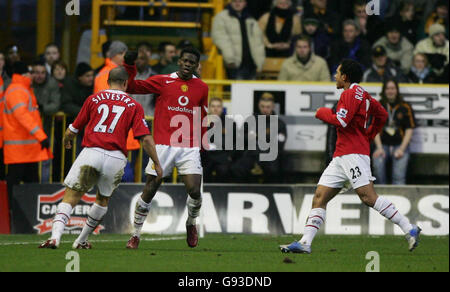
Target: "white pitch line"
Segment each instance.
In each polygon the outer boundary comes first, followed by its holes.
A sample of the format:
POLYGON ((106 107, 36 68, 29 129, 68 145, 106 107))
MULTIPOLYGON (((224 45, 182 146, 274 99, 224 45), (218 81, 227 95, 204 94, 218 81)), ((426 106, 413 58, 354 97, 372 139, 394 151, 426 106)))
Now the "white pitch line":
MULTIPOLYGON (((179 240, 185 239, 185 237, 167 237, 165 238, 141 238, 141 241, 152 241, 179 240)), ((22 245, 39 244, 43 242, 41 241, 39 242, 18 242, 4 243, 0 243, 0 246, 17 245, 22 245)), ((93 243, 98 242, 125 242, 125 240, 104 240, 98 239, 100 240, 88 240, 93 243)), ((73 241, 62 241, 59 243, 73 243, 73 241)))

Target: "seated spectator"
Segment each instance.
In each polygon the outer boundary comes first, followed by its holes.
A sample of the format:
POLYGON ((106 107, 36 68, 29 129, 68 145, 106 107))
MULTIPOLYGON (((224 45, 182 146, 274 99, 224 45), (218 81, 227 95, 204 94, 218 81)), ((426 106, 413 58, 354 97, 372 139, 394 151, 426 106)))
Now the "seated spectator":
POLYGON ((275 6, 268 12, 261 16, 258 22, 264 35, 264 41, 267 57, 287 57, 291 55, 290 44, 292 36, 300 34, 302 29, 299 16, 295 14, 291 0, 275 0, 275 6))
POLYGON ((382 46, 385 48, 388 57, 396 66, 401 68, 404 74, 408 74, 412 64, 412 62, 414 47, 406 38, 402 36, 400 30, 395 22, 390 23, 386 23, 386 30, 385 28, 386 35, 379 39, 374 45, 374 47, 378 46, 382 46))
POLYGON ((369 67, 371 63, 370 56, 370 50, 371 52, 370 44, 365 40, 359 37, 360 33, 359 28, 354 20, 349 19, 343 22, 343 37, 333 42, 330 49, 331 52, 329 61, 330 69, 333 75, 336 72, 337 68, 343 59, 351 59, 357 61, 362 64, 364 70, 369 67))
MULTIPOLYGON (((153 71, 154 71, 158 74, 164 74, 166 73, 162 73, 166 70, 166 68, 172 64, 173 64, 175 56, 176 56, 176 49, 175 45, 169 42, 163 42, 159 44, 158 50, 159 56, 160 58, 158 63, 154 66, 153 67, 153 71)), ((172 73, 174 72, 169 72, 172 73)))
POLYGON ((419 42, 416 46, 414 51, 414 55, 418 53, 422 53, 427 55, 429 62, 431 66, 438 76, 442 76, 445 67, 449 62, 449 42, 446 38, 445 33, 445 28, 440 24, 434 24, 429 28, 430 35, 429 37, 419 42))
MULTIPOLYGON (((320 27, 320 23, 318 19, 314 18, 308 18, 303 20, 303 34, 307 36, 311 39, 312 50, 316 55, 326 59, 330 56, 330 36, 320 27)), ((293 48, 295 45, 293 43, 293 48)))
POLYGON ((53 63, 51 71, 51 76, 57 81, 60 88, 63 87, 64 82, 67 76, 67 66, 64 62, 59 60, 53 63))
POLYGON ((54 43, 51 43, 46 45, 44 53, 45 66, 48 74, 51 75, 52 73, 51 71, 53 63, 59 60, 60 58, 60 51, 58 46, 54 43))
POLYGON ((266 92, 261 97, 258 103, 258 111, 251 117, 248 119, 256 119, 256 124, 244 123, 245 143, 246 147, 241 156, 234 161, 231 167, 232 177, 239 182, 248 182, 251 174, 262 174, 265 183, 281 183, 283 176, 283 167, 282 167, 284 148, 287 138, 287 130, 286 125, 277 115, 278 123, 277 135, 278 152, 274 161, 264 161, 260 160, 260 154, 265 153, 265 154, 269 153, 270 149, 264 151, 260 149, 258 143, 256 143, 256 150, 249 150, 249 140, 258 141, 259 128, 260 126, 258 116, 265 116, 266 132, 265 141, 270 141, 271 134, 270 131, 270 115, 276 115, 275 110, 274 96, 270 93, 266 92))
POLYGON ((61 105, 62 110, 72 118, 76 117, 81 109, 87 97, 88 97, 93 93, 94 75, 94 71, 89 64, 85 63, 79 63, 75 69, 74 76, 70 77, 65 80, 62 92, 61 105))
POLYGON ((353 10, 355 18, 355 22, 356 22, 361 32, 360 36, 368 41, 372 45, 377 40, 383 36, 383 30, 379 28, 382 27, 383 23, 379 16, 375 15, 368 15, 366 11, 367 0, 356 0, 353 6, 353 10))
POLYGON ((395 79, 399 82, 407 82, 406 77, 402 74, 401 69, 397 67, 391 62, 387 56, 387 52, 383 46, 377 46, 372 49, 372 66, 364 72, 363 78, 363 82, 377 82, 381 83, 385 80, 390 79, 395 79))
POLYGON ((246 8, 247 3, 246 0, 231 0, 230 4, 226 6, 225 10, 221 12, 214 17, 211 34, 214 43, 218 48, 223 57, 227 73, 228 79, 243 80, 255 80, 257 72, 261 72, 265 59, 265 51, 264 47, 263 34, 257 22, 248 12, 246 8))
POLYGON ((404 101, 400 93, 397 81, 393 79, 389 79, 383 85, 381 96, 381 103, 388 112, 389 118, 382 132, 376 136, 375 141, 376 149, 373 154, 373 159, 374 173, 377 179, 375 182, 381 184, 385 184, 389 182, 386 166, 390 159, 392 163, 392 178, 391 183, 397 185, 402 185, 406 184, 406 176, 408 163, 410 154, 409 150, 409 146, 413 133, 415 127, 416 127, 413 108, 408 103, 404 101))
POLYGON ((210 145, 209 150, 202 152, 202 163, 203 165, 205 182, 230 182, 230 169, 234 150, 226 150, 225 146, 226 139, 226 135, 230 135, 235 133, 235 124, 233 120, 225 116, 222 99, 214 97, 209 100, 209 112, 211 120, 208 129, 209 130, 218 125, 218 124, 214 122, 220 120, 221 124, 221 143, 209 136, 210 145), (226 128, 227 124, 231 125, 230 129, 226 128))
POLYGON ((310 5, 305 6, 304 18, 314 18, 318 19, 321 24, 322 24, 324 29, 331 37, 336 38, 341 34, 341 17, 335 12, 327 8, 328 0, 310 0, 310 5))
POLYGON ((425 54, 419 53, 414 56, 412 66, 408 74, 408 78, 410 83, 417 83, 421 84, 428 83, 438 83, 438 79, 437 76, 429 65, 428 60, 425 54))
POLYGON ((294 55, 283 62, 281 70, 278 77, 278 80, 289 81, 330 81, 330 73, 326 61, 322 58, 314 54, 311 50, 311 40, 305 36, 297 38, 294 55))
POLYGON ((448 29, 449 25, 448 16, 448 0, 438 0, 435 5, 435 9, 434 10, 427 18, 425 22, 424 29, 424 33, 421 35, 427 35, 431 36, 431 34, 430 29, 432 25, 437 24, 441 24, 445 29, 445 33, 448 38, 448 29))
POLYGON ((397 13, 392 17, 386 20, 387 23, 391 23, 396 22, 398 29, 403 37, 407 38, 410 43, 414 45, 417 43, 417 32, 420 22, 416 17, 416 13, 414 0, 405 0, 401 2, 401 3, 397 13))

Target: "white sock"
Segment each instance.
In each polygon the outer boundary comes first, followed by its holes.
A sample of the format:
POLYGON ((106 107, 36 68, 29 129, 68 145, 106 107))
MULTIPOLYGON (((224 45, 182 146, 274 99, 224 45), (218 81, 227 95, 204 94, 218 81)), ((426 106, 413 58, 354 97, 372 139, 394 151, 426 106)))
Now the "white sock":
POLYGON ((304 229, 304 233, 303 236, 299 242, 304 245, 308 245, 310 246, 317 232, 320 228, 320 227, 324 222, 326 215, 326 210, 321 208, 316 208, 311 210, 304 229))
POLYGON ((408 232, 412 229, 412 225, 410 223, 408 218, 402 215, 394 205, 389 200, 385 198, 380 196, 375 203, 376 204, 372 207, 377 211, 383 216, 395 224, 397 224, 402 230, 405 234, 410 233, 408 232))
POLYGON ((135 207, 134 226, 134 231, 133 236, 135 236, 140 237, 140 233, 143 225, 150 210, 151 204, 151 202, 149 203, 144 202, 140 196, 137 202, 135 207))
POLYGON ((202 200, 201 196, 198 200, 191 198, 189 195, 187 200, 188 214, 188 218, 186 222, 186 225, 196 225, 196 218, 199 216, 200 210, 202 204, 202 200))
POLYGON ((71 205, 67 203, 62 202, 58 205, 57 209, 56 214, 53 220, 52 231, 51 239, 55 239, 57 242, 58 245, 59 243, 62 235, 64 231, 65 226, 67 225, 70 219, 70 215, 72 210, 72 206, 71 205))
POLYGON ((104 216, 107 212, 108 207, 103 207, 95 203, 91 206, 91 207, 88 212, 88 217, 82 230, 82 231, 77 239, 78 242, 81 243, 85 242, 90 234, 95 230, 102 220, 104 216))

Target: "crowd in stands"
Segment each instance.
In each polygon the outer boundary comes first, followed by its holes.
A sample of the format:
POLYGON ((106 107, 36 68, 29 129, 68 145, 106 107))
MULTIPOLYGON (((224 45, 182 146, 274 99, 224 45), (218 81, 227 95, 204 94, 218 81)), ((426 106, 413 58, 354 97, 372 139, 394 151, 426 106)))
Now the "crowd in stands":
MULTIPOLYGON (((345 58, 356 60, 364 66, 364 82, 384 82, 385 106, 400 104, 411 121, 405 128, 414 128, 412 109, 400 98, 393 103, 388 102, 399 97, 398 83, 448 83, 449 46, 448 37, 448 1, 436 0, 403 0, 381 1, 381 15, 367 15, 365 0, 332 1, 322 0, 279 0, 271 1, 231 0, 224 10, 213 18, 211 37, 223 57, 228 78, 250 80, 257 79, 267 58, 285 58, 277 79, 287 81, 331 81, 341 60, 345 58), (396 93, 390 95, 387 89, 393 86, 396 93)), ((54 115, 62 110, 67 116, 67 125, 75 118, 88 96, 107 88, 106 80, 110 70, 122 64, 128 46, 120 41, 107 41, 103 46, 104 64, 97 69, 84 62, 78 63, 72 74, 61 58, 59 47, 53 43, 46 46, 44 54, 31 64, 24 64, 21 60, 21 49, 16 45, 9 45, 0 54, 0 96, 5 108, 3 112, 27 129, 20 141, 34 146, 30 153, 39 153, 53 146, 50 155, 35 155, 39 160, 18 160, 19 169, 9 168, 7 180, 16 185, 18 178, 37 180, 30 172, 36 172, 38 162, 42 162, 41 182, 49 182, 51 173, 53 181, 60 181, 61 172, 66 173, 70 166, 71 155, 65 155, 67 169, 61 170, 61 143, 62 123, 53 122, 54 115), (14 105, 6 91, 16 85, 24 101, 14 105), (43 121, 41 127, 36 117, 37 111, 43 121), (52 134, 54 128, 54 139, 51 146, 49 140, 52 134)), ((260 150, 248 151, 211 151, 203 154, 205 181, 228 182, 250 182, 249 177, 263 176, 263 182, 283 182, 283 146, 287 138, 286 126, 280 118, 278 125, 279 158, 269 163, 258 161, 260 150)), ((145 42, 139 43, 134 49, 138 51, 136 79, 144 80, 155 74, 167 74, 177 70, 177 59, 182 48, 192 45, 187 39, 177 44, 162 41, 155 52, 152 44, 145 42), (156 52, 160 56, 158 63, 150 67, 150 62, 156 52)), ((376 165, 378 170, 383 171, 385 158, 398 155, 398 147, 404 157, 408 156, 402 137, 394 139, 388 135, 381 135, 376 141, 376 165), (392 149, 386 146, 395 144, 397 148, 391 153, 392 149)), ((5 149, 15 142, 10 141, 6 130, 10 121, 3 117, 0 126, 4 138, 2 142, 0 180, 5 178, 4 162, 12 161, 5 149)), ((268 116, 276 112, 273 94, 265 93, 259 97, 257 114, 268 116)), ((130 134, 128 141, 128 150, 134 150, 123 181, 134 181, 133 172, 139 145, 130 134)), ((146 116, 154 116, 155 97, 150 94, 146 96, 133 96, 143 105, 146 116)), ((226 118, 221 98, 210 98, 210 111, 224 122, 226 118)), ((83 133, 80 134, 77 148, 79 153, 83 133)), ((144 153, 143 170, 148 160, 144 153)), ((403 183, 405 178, 394 179, 403 183)), ((25 147, 14 151, 24 152, 25 147)), ((270 127, 265 133, 270 135, 270 127)))
POLYGON ((363 82, 382 82, 389 78, 406 83, 448 83, 449 46, 448 39, 448 0, 414 0, 380 1, 380 15, 368 13, 366 7, 369 1, 363 0, 336 1, 318 0, 287 0, 259 1, 260 7, 256 8, 253 0, 231 0, 230 4, 214 18, 211 35, 214 43, 221 52, 229 79, 256 79, 261 71, 266 58, 285 58, 278 80, 313 81, 325 81, 333 79, 339 62, 346 57, 362 63, 365 71, 363 82), (261 6, 266 7, 267 11, 261 11, 261 6))

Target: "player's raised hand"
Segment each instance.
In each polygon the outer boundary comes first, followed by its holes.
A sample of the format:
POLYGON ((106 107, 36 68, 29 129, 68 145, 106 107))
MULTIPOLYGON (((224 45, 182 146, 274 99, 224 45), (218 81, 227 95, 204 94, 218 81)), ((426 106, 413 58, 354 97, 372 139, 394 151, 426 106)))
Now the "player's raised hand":
POLYGON ((135 51, 127 51, 127 53, 125 55, 124 60, 125 64, 130 65, 130 66, 134 65, 138 55, 139 54, 135 51))

